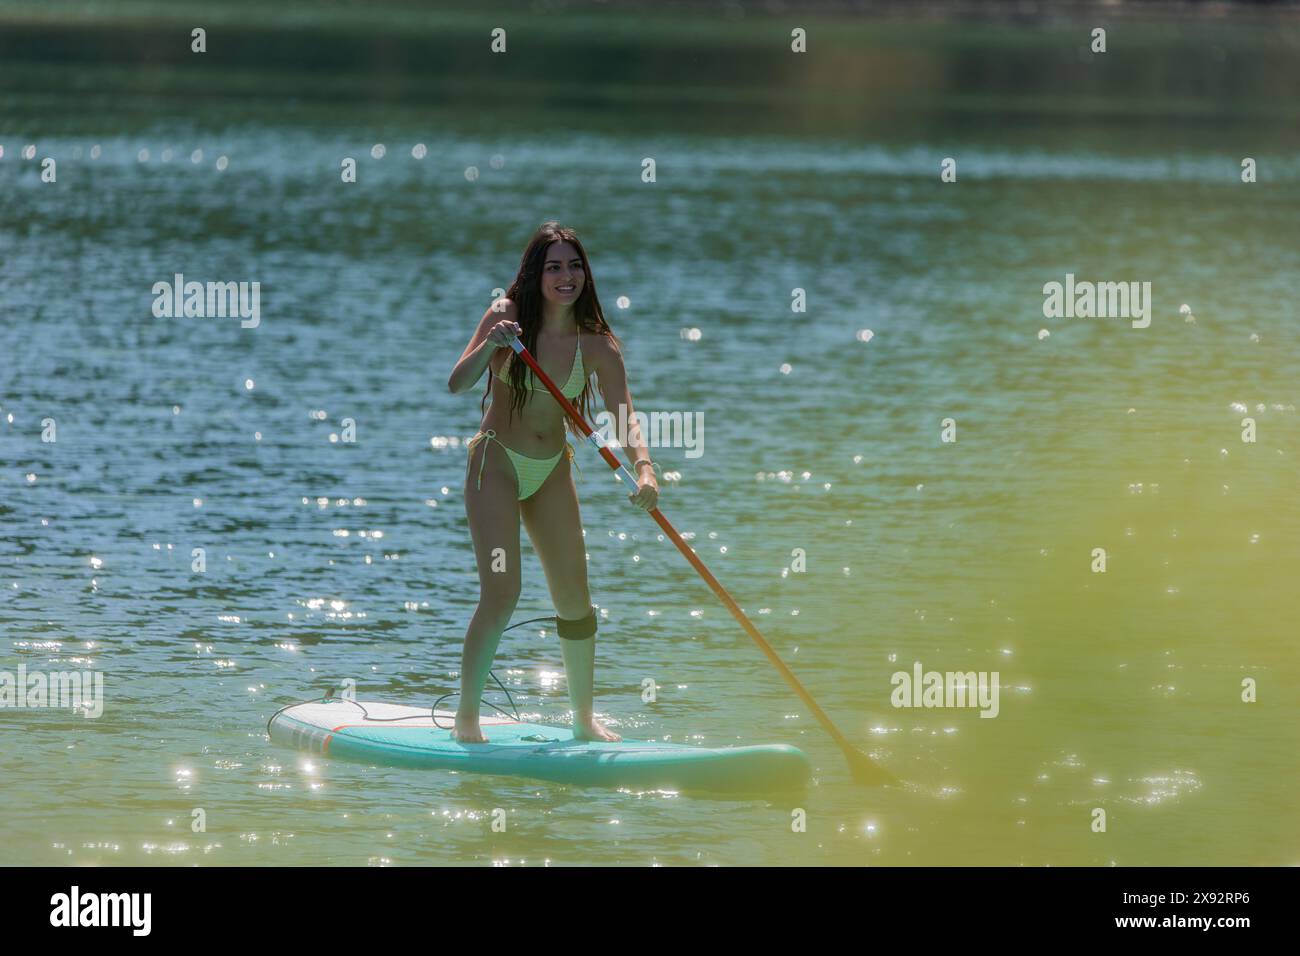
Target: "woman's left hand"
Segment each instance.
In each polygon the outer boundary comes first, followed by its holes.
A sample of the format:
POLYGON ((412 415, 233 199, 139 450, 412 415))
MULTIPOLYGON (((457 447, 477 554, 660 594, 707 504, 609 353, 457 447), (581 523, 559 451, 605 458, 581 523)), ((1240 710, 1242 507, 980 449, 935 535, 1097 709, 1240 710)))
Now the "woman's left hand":
POLYGON ((638 478, 638 487, 636 492, 629 494, 629 500, 635 505, 649 511, 657 507, 659 488, 651 467, 647 465, 643 467, 638 478))

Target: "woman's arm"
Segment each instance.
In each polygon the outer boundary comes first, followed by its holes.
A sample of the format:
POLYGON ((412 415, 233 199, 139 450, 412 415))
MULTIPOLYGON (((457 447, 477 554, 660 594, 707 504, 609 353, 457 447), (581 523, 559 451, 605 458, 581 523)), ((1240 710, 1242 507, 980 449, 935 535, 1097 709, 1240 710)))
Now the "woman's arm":
MULTIPOLYGON (((633 463, 650 457, 635 416, 622 353, 613 339, 607 336, 600 336, 594 358, 599 390, 606 408, 618 422, 620 406, 624 407, 628 430, 627 436, 617 436, 620 441, 626 438, 625 446, 629 452, 633 463)), ((652 465, 643 461, 634 471, 638 482, 638 492, 631 496, 633 502, 648 508, 656 507, 658 488, 652 465)))
POLYGON ((448 380, 449 392, 456 393, 466 391, 474 387, 490 364, 490 360, 497 349, 506 346, 510 335, 517 335, 522 331, 516 320, 517 311, 513 302, 504 298, 498 301, 505 304, 503 311, 494 311, 493 307, 489 306, 469 343, 453 368, 448 380))

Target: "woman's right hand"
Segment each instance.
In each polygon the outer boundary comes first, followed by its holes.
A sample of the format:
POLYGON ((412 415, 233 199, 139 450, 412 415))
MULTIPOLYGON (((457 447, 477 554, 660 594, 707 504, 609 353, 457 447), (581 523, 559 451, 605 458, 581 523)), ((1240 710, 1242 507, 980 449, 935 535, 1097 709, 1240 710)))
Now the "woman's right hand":
POLYGON ((509 347, 511 338, 519 336, 522 332, 521 326, 513 320, 504 319, 494 325, 488 334, 488 340, 497 348, 509 347))

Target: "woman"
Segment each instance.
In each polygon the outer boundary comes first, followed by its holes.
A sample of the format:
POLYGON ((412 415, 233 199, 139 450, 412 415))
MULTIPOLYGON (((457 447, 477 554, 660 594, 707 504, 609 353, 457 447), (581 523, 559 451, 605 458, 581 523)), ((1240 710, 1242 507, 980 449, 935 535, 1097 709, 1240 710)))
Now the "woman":
MULTIPOLYGON (((521 588, 519 523, 521 517, 540 559, 558 619, 557 624, 577 739, 615 741, 621 737, 604 727, 593 715, 593 674, 596 619, 588 591, 585 547, 565 428, 578 432, 558 403, 508 345, 516 335, 569 400, 587 417, 588 377, 594 371, 605 406, 616 415, 619 404, 627 406, 627 421, 635 421, 621 350, 603 315, 585 251, 574 232, 553 221, 542 224, 525 249, 516 279, 505 296, 488 309, 448 379, 453 394, 472 389, 487 368, 492 369, 484 402, 491 397, 477 433, 468 444, 465 503, 480 579, 480 599, 466 634, 461 673, 461 693, 452 736, 465 743, 487 742, 479 726, 480 699, 499 640, 516 607, 521 588)), ((639 488, 628 499, 649 511, 657 505, 658 487, 648 453, 634 424, 625 442, 632 455, 639 488)))

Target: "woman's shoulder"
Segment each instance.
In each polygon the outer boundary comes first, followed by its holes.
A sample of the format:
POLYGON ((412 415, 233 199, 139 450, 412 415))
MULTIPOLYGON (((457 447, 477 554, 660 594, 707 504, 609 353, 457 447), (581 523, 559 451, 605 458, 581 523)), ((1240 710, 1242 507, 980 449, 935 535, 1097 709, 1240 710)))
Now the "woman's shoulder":
POLYGON ((620 354, 617 344, 613 337, 608 331, 579 329, 579 340, 584 355, 601 356, 609 356, 620 354))

